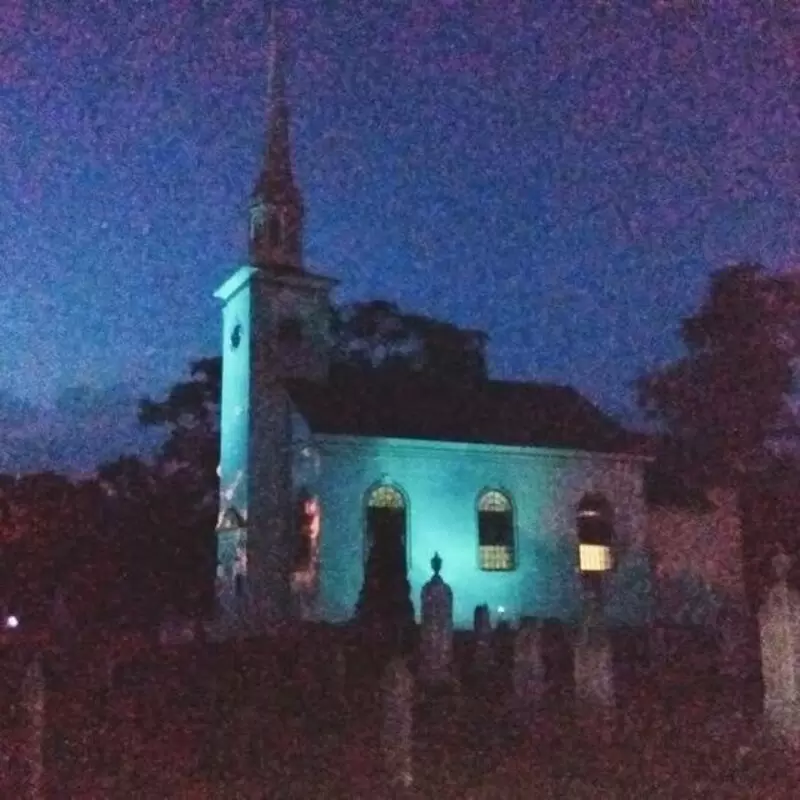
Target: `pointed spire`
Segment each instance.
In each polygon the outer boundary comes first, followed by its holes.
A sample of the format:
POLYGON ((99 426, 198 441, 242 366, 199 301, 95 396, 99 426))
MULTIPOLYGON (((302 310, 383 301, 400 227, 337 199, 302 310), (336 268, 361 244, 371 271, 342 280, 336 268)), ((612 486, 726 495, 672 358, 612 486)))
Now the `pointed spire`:
POLYGON ((260 267, 291 267, 302 269, 302 241, 303 205, 300 193, 294 179, 290 134, 290 114, 286 91, 285 58, 284 37, 276 1, 270 12, 268 39, 268 124, 264 163, 252 196, 250 212, 250 251, 253 264, 260 267))

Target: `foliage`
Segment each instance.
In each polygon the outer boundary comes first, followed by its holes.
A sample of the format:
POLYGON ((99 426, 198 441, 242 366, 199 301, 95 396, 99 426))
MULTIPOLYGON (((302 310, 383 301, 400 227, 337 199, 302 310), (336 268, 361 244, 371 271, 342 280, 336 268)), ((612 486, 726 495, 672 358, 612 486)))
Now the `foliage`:
POLYGON ((0 484, 0 522, 3 534, 0 543, 0 591, 4 605, 18 613, 24 605, 27 615, 38 619, 43 616, 68 554, 69 540, 67 533, 76 529, 73 499, 74 486, 65 477, 47 472, 16 477, 6 476, 0 484))
POLYGON ((674 362, 645 376, 638 381, 639 403, 651 418, 658 421, 669 437, 674 455, 684 471, 690 468, 699 482, 738 483, 745 475, 769 462, 776 438, 793 438, 797 430, 789 399, 794 386, 793 364, 800 351, 800 284, 794 278, 769 274, 760 265, 742 264, 722 269, 713 274, 708 293, 698 313, 683 320, 680 335, 688 354, 674 362))
POLYGON ((122 567, 115 558, 114 538, 120 531, 107 507, 105 496, 98 482, 90 479, 76 484, 63 476, 50 473, 40 473, 15 477, 3 475, 0 481, 0 524, 3 534, 0 544, 0 600, 7 610, 22 618, 26 627, 50 622, 56 592, 63 591, 71 616, 85 624, 113 617, 117 605, 114 600, 124 586, 122 567))
POLYGON ((221 359, 217 357, 208 357, 192 362, 190 369, 191 379, 174 384, 165 400, 159 402, 146 397, 141 403, 139 417, 141 424, 149 426, 164 426, 169 430, 169 435, 159 455, 159 463, 163 468, 174 469, 190 468, 195 471, 199 484, 205 487, 213 484, 218 462, 219 446, 217 433, 221 392, 221 359))
POLYGON ((375 372, 383 374, 400 375, 410 372, 421 373, 450 381, 454 380, 467 382, 486 379, 487 367, 485 353, 486 335, 479 331, 461 329, 454 325, 427 316, 404 313, 392 302, 376 300, 368 302, 355 303, 337 310, 334 316, 334 369, 375 372))
POLYGON ((165 604, 189 615, 202 611, 211 611, 215 564, 214 530, 218 505, 216 471, 219 460, 218 420, 221 389, 221 362, 219 358, 204 358, 191 363, 191 379, 175 384, 164 401, 143 400, 140 407, 141 424, 167 426, 169 434, 156 460, 154 478, 154 497, 160 516, 158 541, 152 552, 157 556, 163 583, 175 589, 162 591, 165 604))

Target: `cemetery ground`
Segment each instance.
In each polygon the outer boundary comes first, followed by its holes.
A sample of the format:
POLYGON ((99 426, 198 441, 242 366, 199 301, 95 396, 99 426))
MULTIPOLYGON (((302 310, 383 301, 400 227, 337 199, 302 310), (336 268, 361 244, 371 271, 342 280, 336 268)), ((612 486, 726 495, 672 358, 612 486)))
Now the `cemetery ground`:
MULTIPOLYGON (((513 696, 508 661, 500 644, 492 674, 480 679, 470 672, 470 637, 457 638, 454 662, 461 689, 416 690, 414 714, 414 789, 402 795, 389 789, 381 754, 382 699, 380 685, 381 654, 362 644, 346 644, 346 670, 338 668, 335 653, 341 645, 328 631, 215 645, 186 645, 172 649, 155 648, 118 667, 109 687, 107 665, 78 651, 45 656, 46 694, 43 751, 48 798, 357 798, 424 797, 447 798, 683 798, 787 798, 798 796, 800 766, 762 733, 756 692, 733 686, 725 693, 707 674, 671 683, 662 676, 642 675, 619 696, 617 711, 579 709, 573 701, 569 679, 551 676, 545 698, 538 708, 520 708, 513 696)), ((6 654, 1 796, 23 795, 24 714, 17 695, 25 654, 6 654)))

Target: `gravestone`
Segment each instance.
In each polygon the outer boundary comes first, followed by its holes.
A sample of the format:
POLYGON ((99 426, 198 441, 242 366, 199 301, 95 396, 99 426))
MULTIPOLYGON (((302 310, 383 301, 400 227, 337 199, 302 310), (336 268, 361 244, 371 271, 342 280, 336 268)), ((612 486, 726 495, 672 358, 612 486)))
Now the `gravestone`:
POLYGON ((609 635, 601 616, 602 612, 591 606, 578 632, 575 650, 574 667, 575 689, 576 700, 580 710, 588 712, 613 709, 616 703, 614 683, 613 652, 609 635))
POLYGON ((449 683, 452 679, 453 621, 453 597, 451 588, 445 583, 440 574, 442 561, 437 552, 431 561, 434 576, 422 587, 421 597, 420 674, 422 681, 429 685, 449 683))
POLYGON ((541 649, 541 635, 535 619, 528 617, 523 617, 520 627, 515 637, 512 679, 516 709, 524 716, 539 704, 543 696, 544 684, 544 670, 541 649))
POLYGON ((474 636, 473 669, 475 675, 480 678, 488 675, 492 670, 494 663, 494 657, 492 641, 492 628, 489 608, 487 604, 476 606, 474 614, 474 636))
POLYGON ((790 558, 782 551, 772 560, 777 579, 759 613, 762 671, 764 690, 764 721, 769 730, 786 743, 795 747, 800 747, 800 594, 788 586, 788 575, 791 564, 790 558))
POLYGON ((44 757, 43 748, 45 721, 45 683, 40 656, 32 659, 26 670, 22 686, 22 704, 25 721, 25 732, 23 748, 23 764, 26 780, 26 796, 32 800, 39 800, 44 797, 44 757))
POLYGON ((413 785, 413 708, 414 686, 413 678, 404 659, 396 657, 389 662, 384 673, 382 682, 383 712, 381 739, 383 757, 387 778, 392 787, 409 788, 413 785))

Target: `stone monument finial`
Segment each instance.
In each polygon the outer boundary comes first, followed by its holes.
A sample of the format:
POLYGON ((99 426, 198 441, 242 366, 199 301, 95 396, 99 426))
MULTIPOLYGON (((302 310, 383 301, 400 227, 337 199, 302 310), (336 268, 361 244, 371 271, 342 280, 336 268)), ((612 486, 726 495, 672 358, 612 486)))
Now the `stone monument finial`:
POLYGON ((784 550, 783 546, 779 545, 776 554, 772 560, 773 569, 778 582, 786 582, 791 566, 792 559, 784 550))
POLYGON ((430 563, 435 576, 439 576, 442 566, 443 562, 437 550, 432 558, 430 563))

